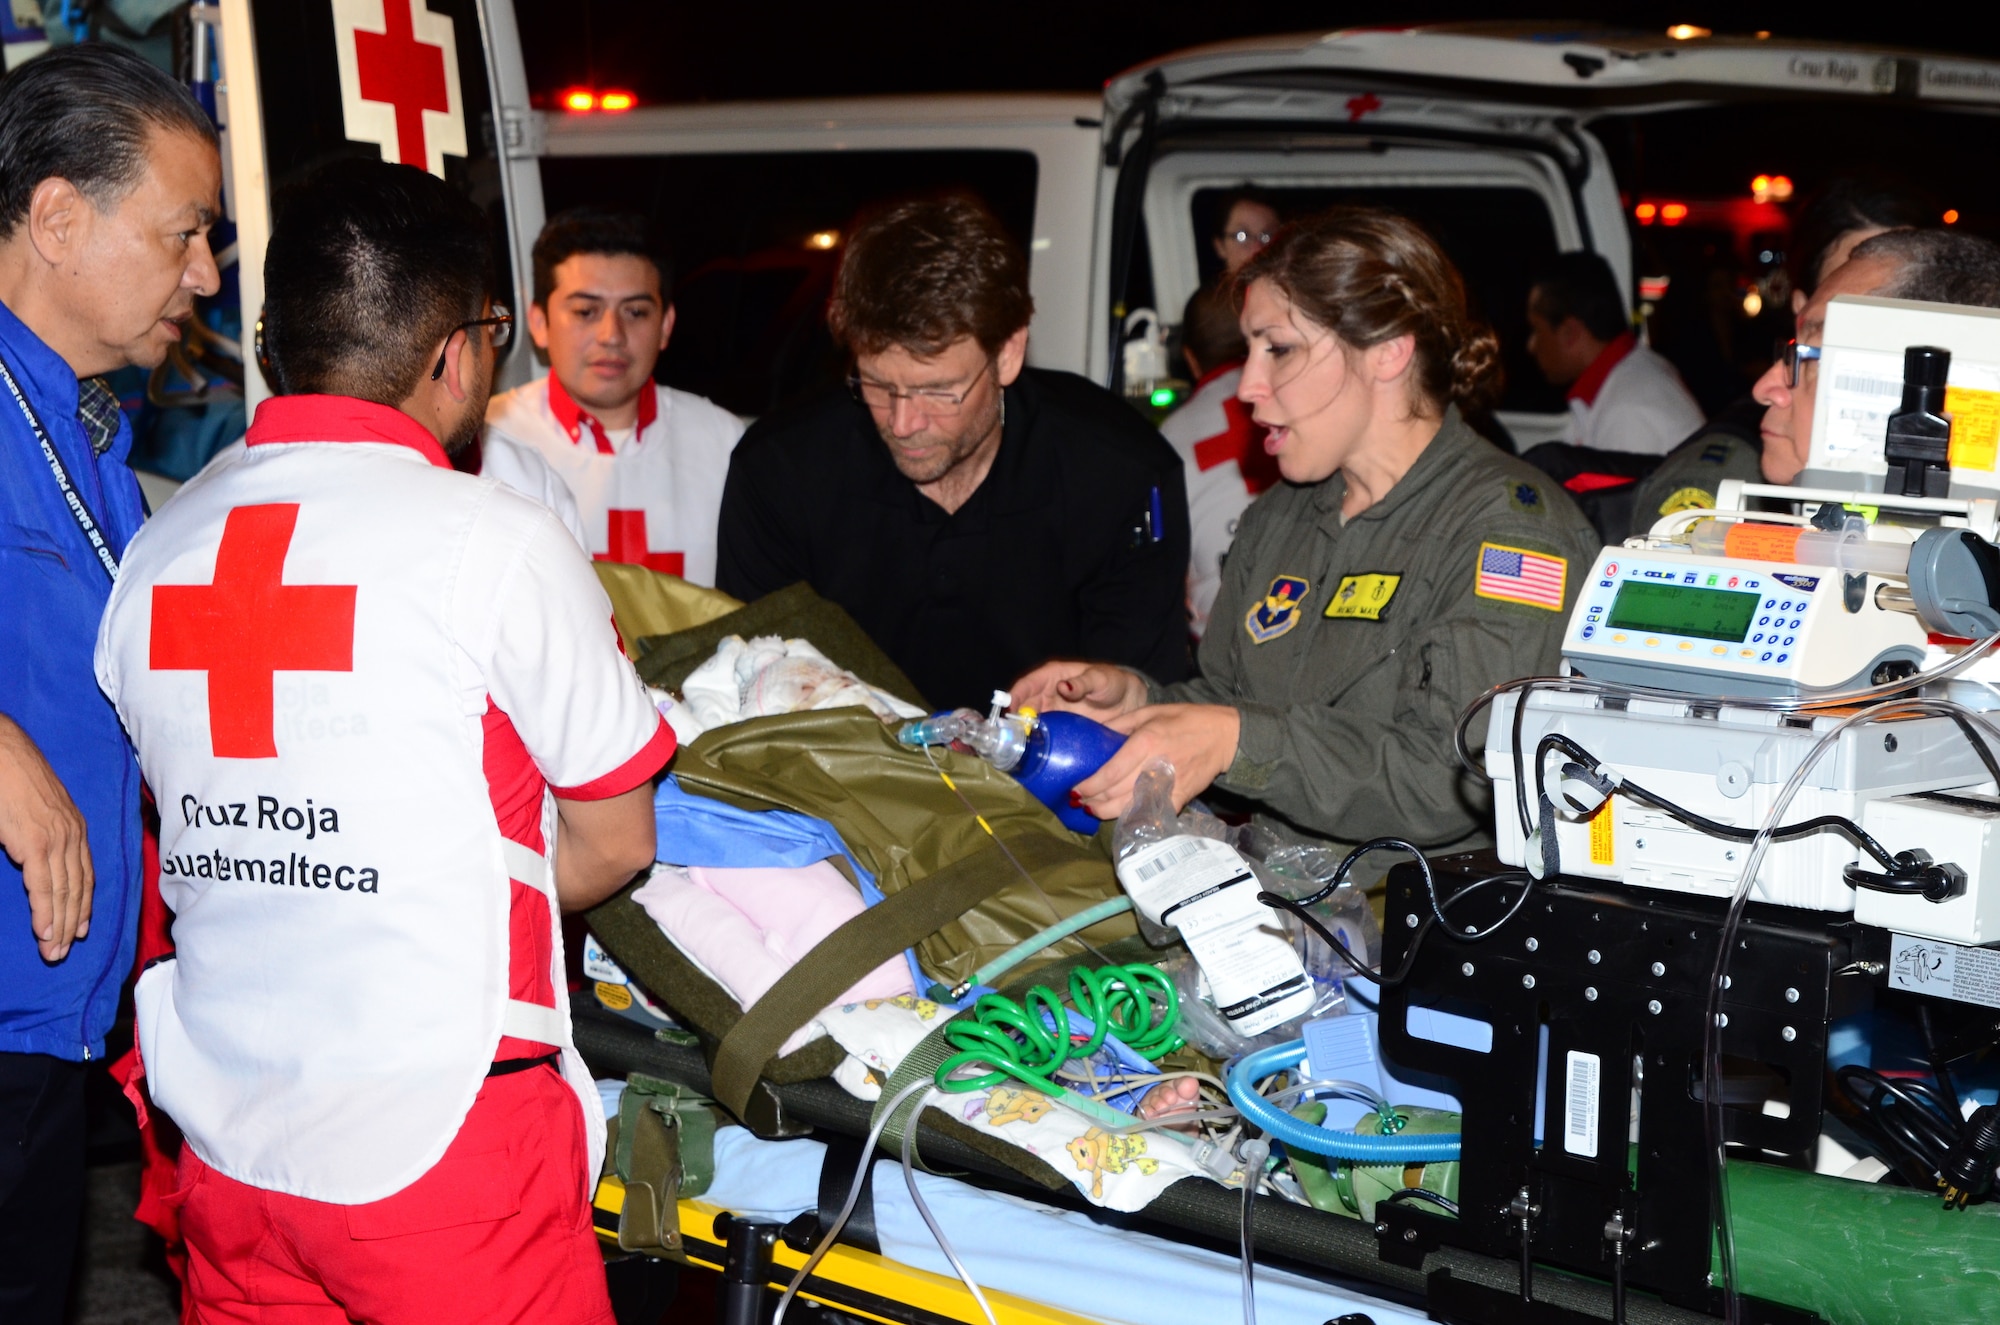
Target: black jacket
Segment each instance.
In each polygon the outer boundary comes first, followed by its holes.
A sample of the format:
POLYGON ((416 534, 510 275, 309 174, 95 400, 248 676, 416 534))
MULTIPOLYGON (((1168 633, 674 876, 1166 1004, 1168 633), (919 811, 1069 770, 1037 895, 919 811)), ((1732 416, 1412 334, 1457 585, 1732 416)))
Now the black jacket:
POLYGON ((1176 453, 1139 415, 1107 392, 1076 375, 1028 368, 1006 392, 1002 442, 986 480, 957 512, 948 514, 899 473, 867 410, 838 387, 754 424, 734 451, 722 504, 718 542, 718 588, 747 601, 801 580, 847 610, 936 707, 986 707, 990 694, 1050 657, 1082 657, 1134 666, 1161 683, 1179 680, 1189 668, 1185 586, 1190 537, 1182 467, 1176 453))

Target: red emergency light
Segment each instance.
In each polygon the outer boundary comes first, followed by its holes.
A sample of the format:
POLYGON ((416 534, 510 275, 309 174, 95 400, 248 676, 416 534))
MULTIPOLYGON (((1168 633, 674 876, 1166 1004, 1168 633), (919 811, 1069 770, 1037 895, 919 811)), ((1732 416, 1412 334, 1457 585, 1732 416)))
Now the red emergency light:
POLYGON ((631 92, 623 90, 608 90, 600 93, 588 88, 572 88, 559 95, 558 102, 563 109, 572 113, 589 113, 595 111, 610 113, 621 113, 633 109, 637 104, 636 97, 631 92))

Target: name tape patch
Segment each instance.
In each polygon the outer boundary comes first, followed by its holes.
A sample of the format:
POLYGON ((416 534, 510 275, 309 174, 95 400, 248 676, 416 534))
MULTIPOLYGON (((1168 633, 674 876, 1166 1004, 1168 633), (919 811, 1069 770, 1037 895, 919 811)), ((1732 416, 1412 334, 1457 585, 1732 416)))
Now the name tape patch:
POLYGON ((1325 618, 1381 621, 1400 584, 1401 575, 1389 573, 1368 573, 1342 577, 1323 614, 1325 618))

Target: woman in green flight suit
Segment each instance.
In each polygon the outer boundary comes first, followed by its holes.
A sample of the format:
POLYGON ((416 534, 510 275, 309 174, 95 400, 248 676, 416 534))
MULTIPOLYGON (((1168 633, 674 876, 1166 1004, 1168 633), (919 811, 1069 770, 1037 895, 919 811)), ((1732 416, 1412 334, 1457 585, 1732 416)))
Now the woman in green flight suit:
POLYGON ((1397 835, 1429 850, 1461 849, 1491 838, 1490 799, 1456 761, 1452 734, 1462 707, 1493 683, 1554 670, 1566 617, 1600 543, 1579 511, 1549 478, 1478 437, 1460 414, 1497 396, 1500 374, 1498 340, 1469 316, 1461 277, 1430 236, 1408 219, 1379 210, 1342 207, 1292 225, 1237 276, 1242 324, 1250 349, 1240 388, 1286 481, 1263 494, 1243 515, 1192 680, 1164 687, 1129 669, 1081 660, 1047 663, 1016 683, 1016 703, 1093 715, 1130 737, 1120 753, 1076 790, 1090 810, 1107 819, 1124 812, 1140 769, 1157 757, 1175 768, 1177 803, 1214 786, 1254 803, 1261 819, 1293 836, 1339 844, 1397 835))

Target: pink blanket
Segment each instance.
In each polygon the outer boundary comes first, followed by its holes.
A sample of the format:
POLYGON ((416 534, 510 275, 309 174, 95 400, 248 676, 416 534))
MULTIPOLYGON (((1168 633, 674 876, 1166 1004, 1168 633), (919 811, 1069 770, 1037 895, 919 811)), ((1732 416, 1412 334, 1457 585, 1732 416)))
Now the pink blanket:
MULTIPOLYGON (((864 905, 854 886, 829 863, 822 861, 800 868, 725 868, 660 866, 633 896, 674 944, 747 1009, 755 1004, 796 962, 843 923, 862 912, 864 905)), ((907 963, 898 955, 884 962, 833 1001, 837 1005, 915 993, 907 963)), ((812 1024, 793 1035, 780 1050, 788 1054, 823 1032, 812 1024)))

